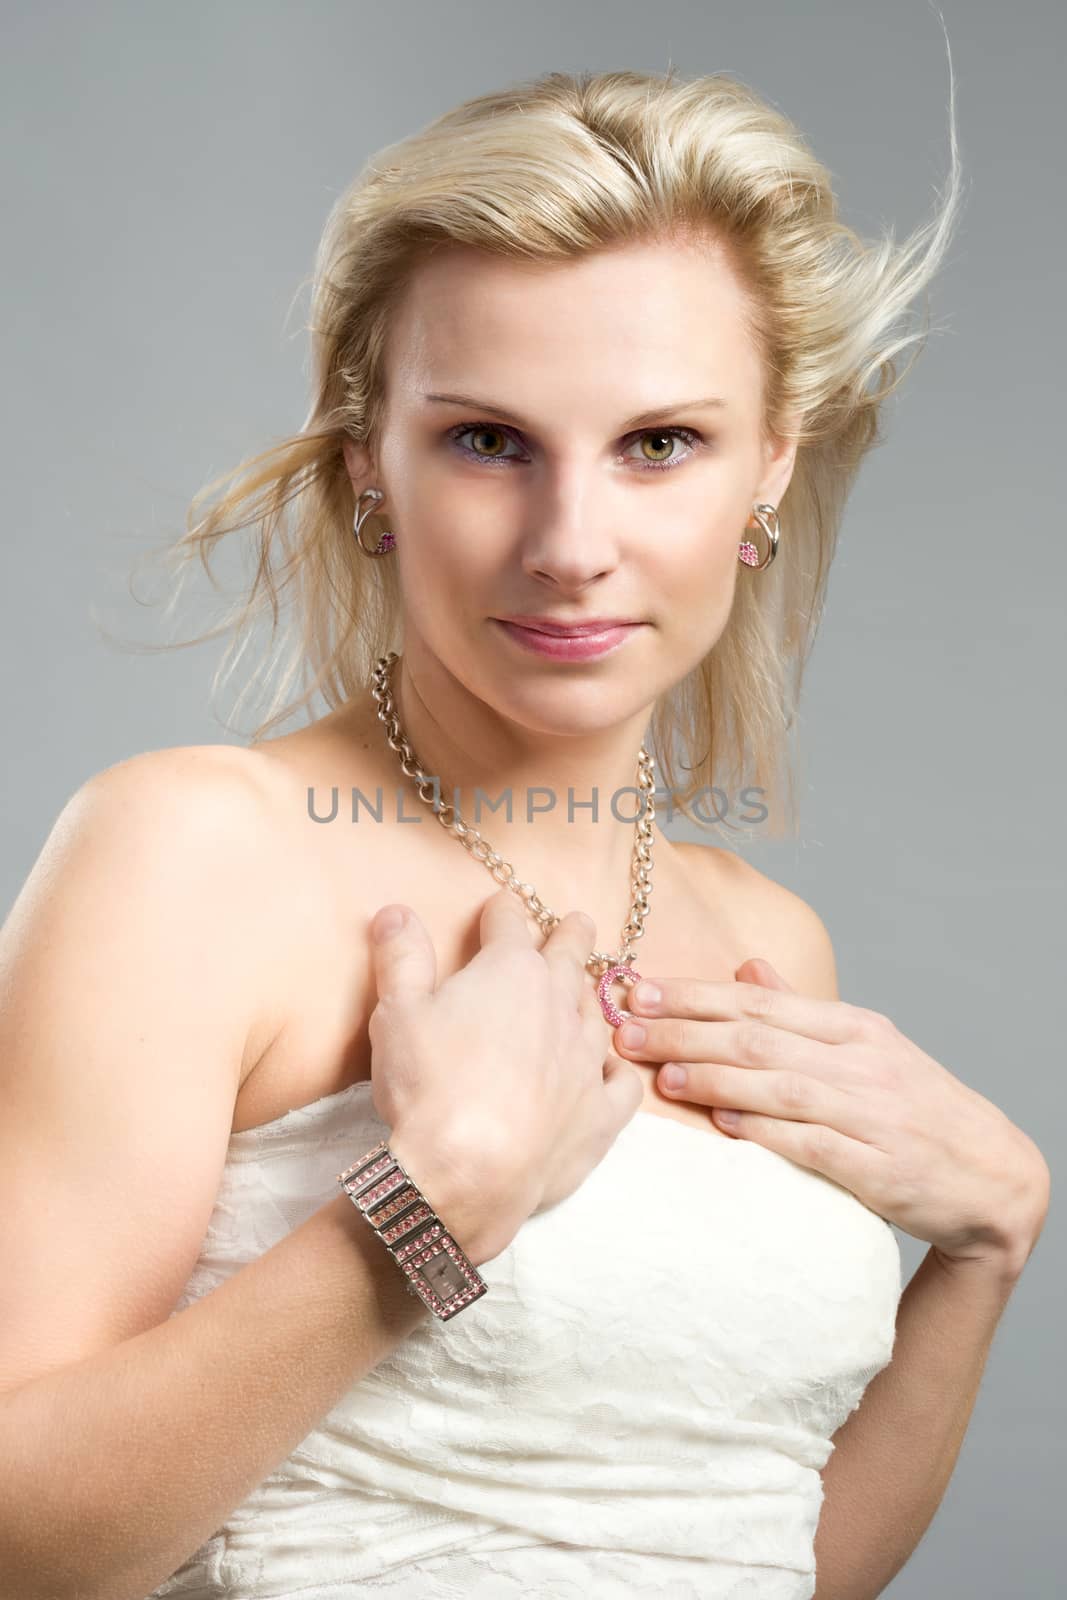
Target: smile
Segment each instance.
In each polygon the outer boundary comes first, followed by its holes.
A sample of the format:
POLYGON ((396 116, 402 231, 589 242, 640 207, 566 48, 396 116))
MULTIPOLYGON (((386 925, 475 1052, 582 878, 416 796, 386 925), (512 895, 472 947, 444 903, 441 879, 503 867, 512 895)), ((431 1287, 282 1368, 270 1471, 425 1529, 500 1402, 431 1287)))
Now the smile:
POLYGON ((532 628, 492 619, 496 627, 523 649, 546 657, 564 660, 581 660, 602 656, 616 649, 645 625, 636 623, 608 628, 601 632, 572 635, 549 634, 532 628))

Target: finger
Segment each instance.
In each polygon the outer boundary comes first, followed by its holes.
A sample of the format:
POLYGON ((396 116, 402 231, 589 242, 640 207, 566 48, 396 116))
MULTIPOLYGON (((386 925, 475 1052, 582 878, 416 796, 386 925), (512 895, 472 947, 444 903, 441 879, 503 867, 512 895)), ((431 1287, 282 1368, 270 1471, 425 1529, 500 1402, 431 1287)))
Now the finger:
POLYGON ((426 928, 410 906, 400 903, 391 903, 376 912, 371 924, 371 940, 374 972, 378 998, 428 996, 434 993, 437 975, 435 950, 426 928), (391 929, 384 927, 385 912, 399 911, 404 915, 402 923, 391 929))
POLYGON ((644 1098, 644 1088, 642 1079, 636 1068, 610 1051, 604 1061, 603 1076, 604 1101, 608 1109, 610 1130, 613 1139, 638 1110, 644 1098))
POLYGON ((479 924, 479 928, 482 950, 495 945, 528 949, 536 946, 528 912, 514 892, 506 887, 501 887, 497 892, 489 896, 483 904, 479 924))
POLYGON ((624 1036, 635 1023, 623 1024, 613 1037, 613 1047, 622 1056, 650 1063, 698 1065, 713 1071, 743 1071, 754 1077, 775 1074, 796 1084, 806 1079, 836 1086, 855 1085, 857 1074, 856 1046, 840 1045, 749 1020, 713 1022, 669 1017, 637 1024, 646 1031, 644 1039, 630 1044, 624 1036))
POLYGON ((603 1013, 597 994, 597 979, 586 968, 583 972, 579 990, 578 1007, 582 1031, 585 1038, 601 1052, 610 1047, 612 1030, 603 1013))
POLYGON ((549 933, 541 949, 541 954, 551 970, 554 980, 564 994, 573 1000, 574 1004, 588 1014, 588 1002, 590 998, 596 1003, 592 976, 587 970, 587 963, 593 948, 596 935, 596 925, 586 913, 573 911, 566 914, 549 933))
POLYGON ((709 1062, 672 1062, 665 1063, 657 1075, 657 1085, 666 1097, 696 1104, 800 1122, 819 1122, 838 1129, 852 1137, 861 1137, 872 1125, 872 1110, 856 1097, 815 1077, 788 1071, 754 1073, 750 1069, 709 1062), (670 1067, 683 1067, 685 1082, 678 1085, 667 1081, 670 1067))
POLYGON ((597 979, 586 969, 583 973, 584 980, 580 987, 579 998, 579 1008, 583 1021, 591 1024, 598 1023, 605 1028, 609 1028, 597 995, 597 979))
POLYGON ((787 989, 773 989, 760 984, 741 982, 717 982, 692 978, 658 979, 654 982, 661 992, 662 999, 654 1005, 637 1000, 637 987, 630 990, 629 1007, 633 1015, 640 1018, 671 1017, 689 1020, 723 1021, 755 1018, 771 1026, 826 1043, 843 1043, 856 1037, 863 1014, 861 1009, 839 1000, 828 1000, 804 996, 787 989))
POLYGON ((735 977, 743 981, 769 988, 789 992, 795 992, 772 964, 764 958, 748 958, 735 970, 735 977))
POLYGON ((883 1151, 826 1125, 778 1119, 753 1112, 739 1112, 736 1121, 724 1121, 716 1109, 712 1119, 728 1134, 765 1147, 803 1167, 821 1174, 858 1197, 877 1215, 874 1199, 884 1188, 889 1159, 883 1151))
MULTIPOLYGON (((564 994, 577 1006, 583 983, 587 980, 586 965, 596 937, 595 923, 585 913, 574 911, 562 918, 545 938, 540 951, 556 983, 560 985, 564 994)), ((530 913, 511 889, 504 887, 485 901, 480 922, 483 949, 495 944, 520 948, 536 948, 530 913)))

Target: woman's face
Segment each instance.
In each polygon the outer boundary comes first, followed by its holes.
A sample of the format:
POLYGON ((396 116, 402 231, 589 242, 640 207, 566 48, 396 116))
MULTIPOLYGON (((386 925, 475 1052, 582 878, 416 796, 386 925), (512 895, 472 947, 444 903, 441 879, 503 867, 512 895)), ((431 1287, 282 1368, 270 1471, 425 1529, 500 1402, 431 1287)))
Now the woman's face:
POLYGON ((666 242, 631 245, 563 264, 523 264, 457 246, 420 266, 392 325, 386 351, 386 405, 378 465, 350 441, 344 451, 354 486, 384 489, 383 522, 394 531, 404 607, 404 648, 415 660, 427 655, 481 700, 527 727, 558 733, 600 729, 633 716, 679 682, 712 648, 727 621, 740 568, 737 551, 755 502, 779 503, 793 468, 793 449, 766 452, 760 440, 761 371, 744 331, 738 285, 715 249, 666 242), (535 614, 569 621, 608 617, 638 622, 608 654, 583 661, 548 659, 517 644, 498 618, 535 614))

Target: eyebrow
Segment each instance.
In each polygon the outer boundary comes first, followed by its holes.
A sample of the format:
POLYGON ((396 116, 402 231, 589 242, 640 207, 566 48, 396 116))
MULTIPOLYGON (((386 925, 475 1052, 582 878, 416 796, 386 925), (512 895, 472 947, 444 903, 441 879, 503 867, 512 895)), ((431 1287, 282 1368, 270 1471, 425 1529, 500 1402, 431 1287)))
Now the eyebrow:
MULTIPOLYGON (((629 419, 623 425, 623 432, 654 422, 682 411, 713 407, 725 408, 728 402, 721 397, 712 396, 667 404, 651 409, 629 419)), ((423 393, 422 398, 428 402, 439 402, 492 413, 521 428, 528 426, 525 420, 493 401, 461 393, 423 393)))

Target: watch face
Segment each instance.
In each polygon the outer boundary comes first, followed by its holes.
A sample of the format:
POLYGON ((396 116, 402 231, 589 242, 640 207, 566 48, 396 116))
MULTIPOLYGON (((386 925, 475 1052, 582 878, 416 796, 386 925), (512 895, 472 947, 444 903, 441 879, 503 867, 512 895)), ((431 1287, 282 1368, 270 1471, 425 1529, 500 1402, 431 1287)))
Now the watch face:
POLYGON ((460 1266, 443 1248, 437 1255, 419 1266, 418 1273, 442 1302, 447 1302, 456 1294, 469 1286, 467 1279, 460 1266))

